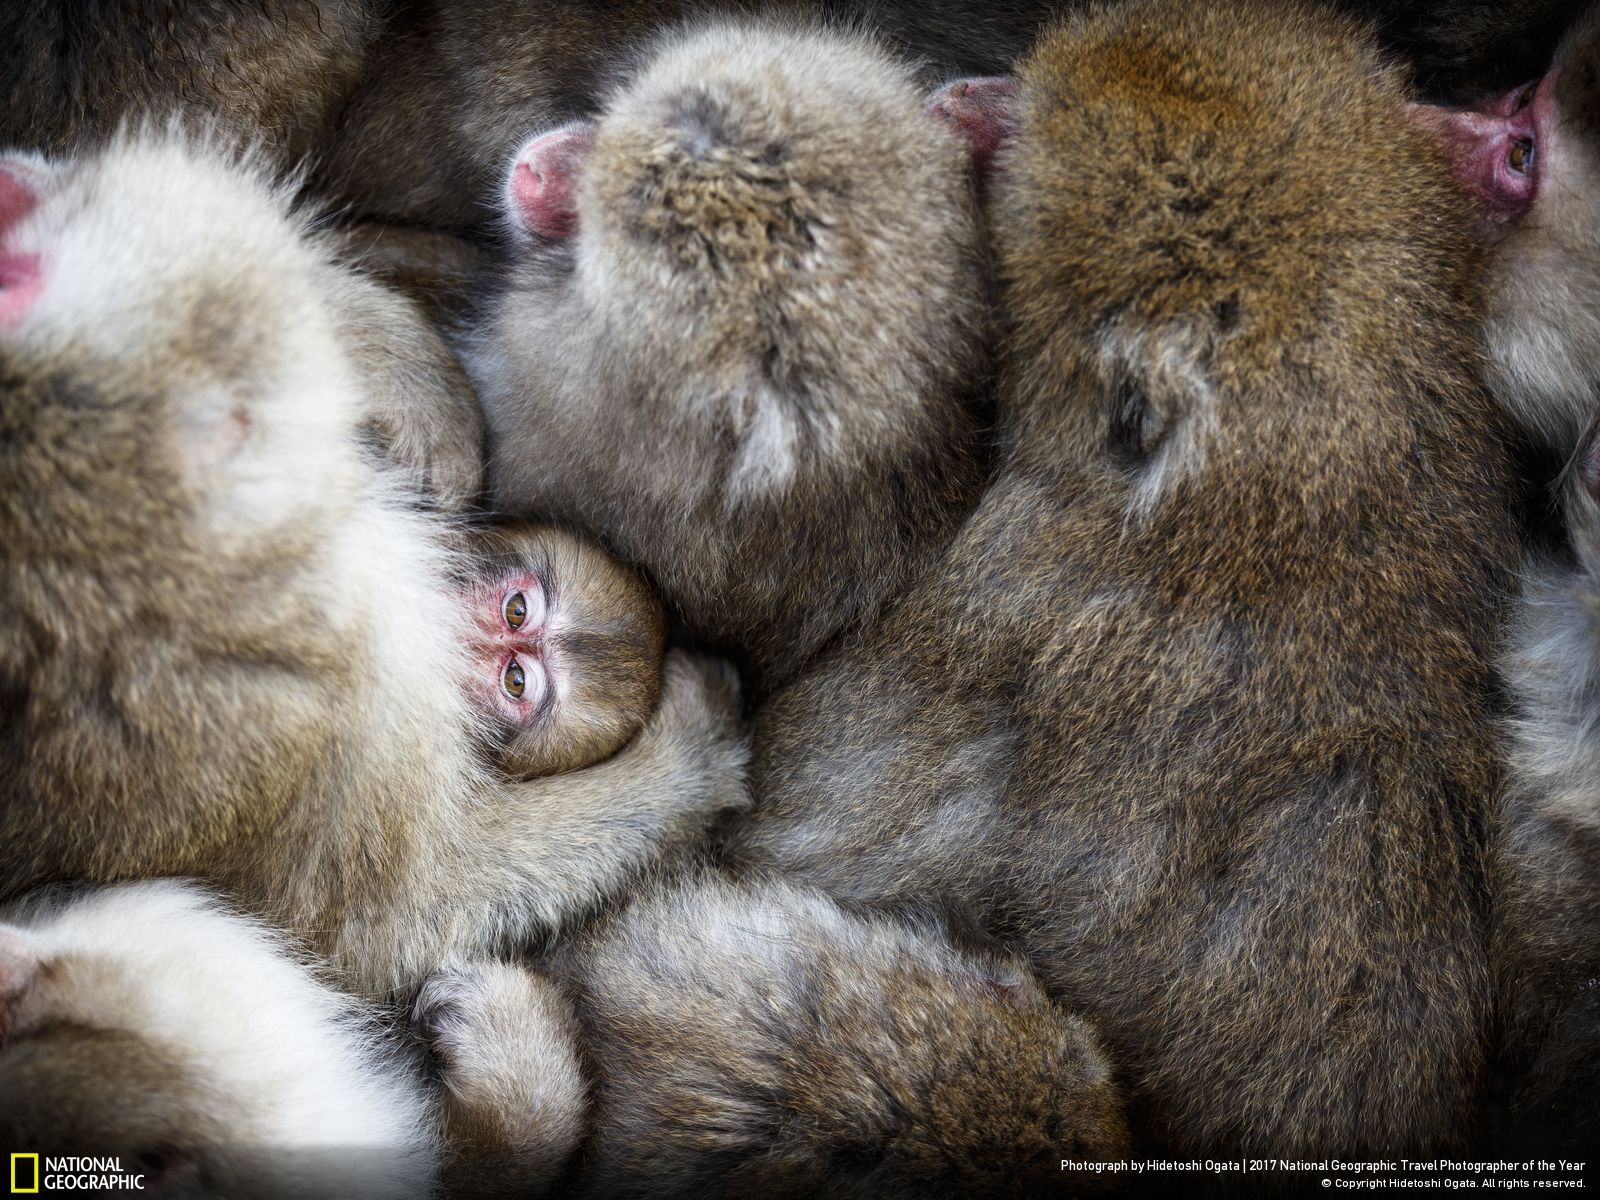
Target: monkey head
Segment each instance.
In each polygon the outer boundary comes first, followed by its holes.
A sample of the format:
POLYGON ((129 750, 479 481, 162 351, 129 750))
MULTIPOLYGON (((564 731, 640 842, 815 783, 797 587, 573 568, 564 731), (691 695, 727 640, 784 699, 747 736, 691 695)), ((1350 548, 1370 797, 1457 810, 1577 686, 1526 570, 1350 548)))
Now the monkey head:
POLYGON ((431 630, 456 628, 441 568, 426 582, 412 564, 440 562, 434 526, 374 464, 358 433, 366 402, 328 293, 335 266, 323 257, 285 191, 232 152, 156 131, 140 131, 83 160, 0 157, 0 605, 0 803, 8 889, 35 880, 129 874, 127 855, 138 854, 144 874, 229 874, 249 834, 293 807, 323 763, 368 754, 417 760, 443 737, 441 711, 458 710, 457 737, 471 718, 452 676, 456 663, 431 630), (438 698, 432 716, 412 721, 407 705, 372 726, 372 680, 382 676, 386 693, 438 698), (60 822, 57 811, 117 813, 127 837, 97 837, 98 818, 60 822), (371 601, 382 593, 391 601, 375 621, 371 601))
MULTIPOLYGON (((868 40, 830 34, 728 24, 667 42, 594 121, 572 124, 532 139, 519 152, 504 185, 504 207, 524 259, 512 280, 518 293, 506 314, 531 346, 597 344, 572 386, 643 392, 656 403, 722 404, 737 432, 761 406, 741 396, 799 396, 819 438, 827 439, 831 410, 883 393, 949 394, 972 372, 986 299, 972 284, 979 239, 969 145, 925 113, 923 98, 907 70, 868 40)), ((519 367, 524 386, 538 386, 572 365, 559 348, 519 367)))
POLYGON ((480 530, 474 537, 473 575, 463 592, 471 619, 472 694, 490 721, 501 767, 519 777, 561 773, 593 764, 615 753, 642 728, 660 696, 665 624, 660 605, 639 576, 595 546, 554 527, 504 526, 480 530))
MULTIPOLYGON (((1248 563, 1296 544, 1257 525, 1325 508, 1335 479, 1364 475, 1373 446, 1403 440, 1414 417, 1480 391, 1468 375, 1449 366, 1476 347, 1456 343, 1470 320, 1474 259, 1449 179, 1405 117, 1404 83, 1348 20, 1314 8, 1261 4, 1240 15, 1195 5, 1175 21, 1173 7, 1138 3, 1075 16, 1045 36, 1020 66, 1015 137, 999 151, 993 197, 1009 335, 1002 393, 1016 441, 1053 473, 1065 461, 1081 486, 1158 539, 1176 538, 1208 556, 1227 539, 1248 563), (1435 169, 1368 171, 1361 164, 1399 155, 1424 159, 1435 169), (1224 509, 1253 528, 1227 529, 1224 509), (1236 35, 1242 18, 1257 30, 1247 39, 1236 35), (1226 505, 1208 492, 1225 486, 1226 505)), ((1250 571, 1196 570, 1188 577, 1235 589, 1253 576, 1250 571)))

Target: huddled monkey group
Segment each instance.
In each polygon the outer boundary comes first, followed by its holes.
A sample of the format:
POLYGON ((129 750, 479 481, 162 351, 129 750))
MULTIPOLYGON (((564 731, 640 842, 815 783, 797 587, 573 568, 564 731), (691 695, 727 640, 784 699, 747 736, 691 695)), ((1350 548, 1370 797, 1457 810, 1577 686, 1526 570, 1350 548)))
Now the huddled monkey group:
POLYGON ((0 11, 0 1150, 114 1156, 164 1196, 921 1196, 1111 1195, 1136 1184, 1062 1160, 1580 1155, 1600 1137, 1600 6, 1568 0, 1217 0, 666 0, 597 4, 526 0, 21 0, 0 11))

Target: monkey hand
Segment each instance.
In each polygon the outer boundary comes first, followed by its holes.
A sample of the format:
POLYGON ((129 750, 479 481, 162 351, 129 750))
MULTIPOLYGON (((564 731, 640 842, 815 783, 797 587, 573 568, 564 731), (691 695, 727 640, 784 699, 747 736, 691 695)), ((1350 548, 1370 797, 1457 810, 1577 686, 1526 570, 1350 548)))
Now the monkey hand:
POLYGON ((686 813, 710 819, 728 811, 746 809, 750 803, 747 775, 749 752, 748 734, 741 713, 741 691, 736 670, 724 660, 677 649, 670 651, 664 660, 662 697, 659 706, 629 751, 664 758, 679 781, 677 791, 686 813))
POLYGON ((425 982, 413 1009, 413 1025, 439 1063, 443 1088, 442 1105, 451 1148, 464 1155, 469 1168, 500 1181, 516 1179, 520 1196, 554 1181, 575 1148, 582 1131, 587 1092, 577 1053, 577 1031, 569 1005, 554 984, 515 964, 488 961, 449 963, 425 982))
POLYGON ((485 468, 482 417, 474 406, 470 412, 458 396, 446 411, 432 410, 427 405, 384 402, 399 397, 385 397, 373 403, 366 422, 367 430, 385 455, 423 495, 432 507, 445 512, 461 512, 482 493, 485 468))

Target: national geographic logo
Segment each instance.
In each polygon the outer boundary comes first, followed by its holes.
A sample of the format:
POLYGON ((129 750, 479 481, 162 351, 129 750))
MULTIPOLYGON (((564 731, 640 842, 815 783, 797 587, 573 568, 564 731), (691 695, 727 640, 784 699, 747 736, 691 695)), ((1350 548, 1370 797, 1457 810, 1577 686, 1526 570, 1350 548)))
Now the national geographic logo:
POLYGON ((39 1192, 40 1162, 40 1154, 13 1153, 10 1157, 10 1190, 12 1194, 34 1194, 39 1192))
POLYGON ((119 1157, 43 1157, 38 1153, 11 1153, 10 1158, 10 1191, 14 1196, 64 1191, 144 1191, 145 1174, 124 1171, 119 1157))

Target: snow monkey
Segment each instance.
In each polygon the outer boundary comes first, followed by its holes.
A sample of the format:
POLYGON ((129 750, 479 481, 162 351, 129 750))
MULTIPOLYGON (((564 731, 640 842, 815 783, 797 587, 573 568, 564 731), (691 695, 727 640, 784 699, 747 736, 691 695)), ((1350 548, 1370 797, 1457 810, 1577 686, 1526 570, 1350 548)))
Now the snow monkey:
POLYGON ((514 158, 503 191, 517 246, 505 285, 466 354, 490 423, 492 492, 502 510, 555 515, 601 533, 621 557, 642 566, 669 606, 709 645, 738 656, 764 690, 784 680, 833 639, 868 620, 911 571, 947 540, 981 481, 980 342, 986 327, 985 287, 968 145, 929 115, 908 71, 866 38, 747 23, 712 26, 667 43, 594 120, 537 136, 514 158))
MULTIPOLYGON (((766 869, 855 906, 939 914, 1022 952, 1054 1002, 1091 1023, 1129 1096, 1135 1143, 1154 1152, 1306 1154, 1332 1146, 1386 1153, 1471 1144, 1478 1130, 1491 1036, 1488 886, 1481 830, 1501 782, 1491 665, 1518 555, 1510 427, 1478 376, 1481 246, 1445 160, 1407 115, 1409 84, 1352 21, 1320 8, 1270 3, 1212 6, 1153 0, 1076 15, 1045 36, 1022 65, 987 189, 1003 324, 993 466, 973 509, 908 565, 883 601, 843 627, 757 709, 752 781, 759 805, 725 825, 724 859, 732 870, 766 869)), ((683 68, 685 41, 611 101, 597 123, 531 146, 508 181, 509 207, 531 226, 499 320, 520 319, 556 348, 545 367, 517 362, 505 336, 471 367, 487 387, 494 488, 510 492, 506 413, 625 425, 666 405, 673 487, 701 488, 721 524, 653 504, 646 471, 635 508, 584 513, 597 532, 648 567, 745 553, 738 504, 758 495, 792 536, 758 561, 766 578, 789 572, 814 527, 838 533, 824 598, 875 585, 877 562, 850 544, 854 509, 871 503, 887 473, 870 452, 896 444, 876 404, 836 402, 823 385, 780 393, 815 335, 844 340, 830 361, 852 363, 841 281, 814 322, 780 322, 756 301, 763 279, 819 257, 842 223, 803 224, 813 193, 792 172, 855 135, 739 137, 779 111, 816 130, 822 113, 888 124, 859 94, 864 71, 787 99, 810 59, 792 52, 771 72, 683 68), (691 332, 612 260, 629 237, 664 279, 682 255, 702 264, 672 301, 701 316, 691 332), (689 202, 703 177, 746 186, 763 219, 710 219, 689 202), (655 338, 662 386, 630 390, 632 340, 655 338), (734 354, 714 390, 699 385, 711 350, 734 354), (566 322, 605 329, 616 345, 596 353, 566 322), (580 369, 590 385, 574 410, 559 400, 580 369), (559 186, 566 160, 579 162, 570 204, 559 186), (709 403, 722 418, 694 449, 709 403), (815 475, 828 487, 776 486, 815 475)), ((608 495, 611 467, 577 450, 552 485, 558 496, 608 495)), ((687 1155, 710 1134, 692 1122, 659 1133, 687 1155)), ((900 316, 931 289, 867 292, 900 316)), ((879 353, 896 370, 917 338, 902 330, 879 353)), ((648 1091, 665 1070, 644 1065, 616 1088, 648 1091)), ((657 973, 677 971, 671 939, 654 949, 657 973)), ((987 108, 1003 103, 1007 87, 973 84, 987 108)), ((905 282, 902 260, 891 257, 876 279, 905 282)), ((681 581, 666 582, 667 599, 691 612, 681 581)), ((786 603, 811 604, 819 589, 801 584, 786 603)), ((960 261, 948 223, 941 261, 960 261)), ((948 393, 919 386, 924 407, 948 393)))
POLYGON ((1459 179, 1476 202, 1494 246, 1488 316, 1493 388, 1511 410, 1564 459, 1571 456, 1600 406, 1600 174, 1600 6, 1594 6, 1566 35, 1547 74, 1471 107, 1458 109, 1418 108, 1417 116, 1441 133, 1459 179))
POLYGON ((586 1101, 570 1008, 552 985, 509 963, 459 963, 427 985, 422 1001, 435 1006, 444 980, 471 976, 480 1002, 456 1005, 449 1028, 429 1027, 442 1069, 434 1082, 417 1047, 386 1009, 332 988, 284 936, 234 911, 192 881, 155 880, 88 890, 51 889, 0 909, 0 1141, 42 1155, 117 1156, 123 1173, 142 1176, 142 1192, 167 1196, 411 1198, 431 1194, 439 1181, 465 1197, 464 1179, 491 1170, 529 1196, 555 1178, 576 1146, 586 1101), (495 1070, 455 1046, 492 1044, 495 1070), (494 1124, 502 1108, 519 1113, 515 1128, 494 1124))
POLYGON ((1563 514, 1570 537, 1570 553, 1532 553, 1505 663, 1515 705, 1509 789, 1490 826, 1496 857, 1496 950, 1509 1098, 1506 1108, 1508 1148, 1532 1155, 1574 1152, 1593 1145, 1600 1128, 1594 1097, 1600 1084, 1600 759, 1596 704, 1600 659, 1600 441, 1592 427, 1562 481, 1563 514))
MULTIPOLYGON (((350 297, 379 285, 349 275, 252 164, 176 135, 132 132, 85 159, 0 159, 0 877, 9 896, 52 881, 200 875, 252 911, 304 938, 356 992, 406 992, 443 961, 548 931, 623 887, 670 845, 682 844, 743 798, 744 748, 731 676, 722 665, 676 653, 665 664, 661 701, 637 738, 595 768, 513 781, 480 760, 468 618, 459 596, 461 526, 421 504, 414 472, 370 451, 362 431, 395 381, 365 370, 376 336, 419 339, 428 329, 379 319, 352 333, 350 297)), ((428 407, 425 372, 410 405, 428 407)))
POLYGON ((1020 68, 1014 135, 997 155, 990 202, 1005 324, 995 475, 938 568, 926 572, 876 626, 774 697, 759 713, 752 779, 760 807, 732 825, 729 853, 862 903, 946 903, 1024 949, 1053 998, 1095 1024, 1130 1096, 1136 1143, 1158 1152, 1364 1147, 1375 1152, 1471 1143, 1489 1047, 1488 922, 1480 829, 1501 780, 1491 710, 1491 656, 1517 553, 1508 429, 1479 382, 1475 284, 1481 260, 1445 164, 1406 118, 1406 82, 1346 20, 1314 7, 1128 3, 1072 19, 1044 37, 1020 68))
POLYGON ((1529 550, 1524 589, 1504 662, 1514 704, 1510 785, 1490 824, 1495 889, 1495 950, 1509 1095, 1504 1133, 1514 1151, 1555 1154, 1594 1144, 1596 1056, 1600 1051, 1600 956, 1600 775, 1593 732, 1593 681, 1600 657, 1595 620, 1600 550, 1600 474, 1596 456, 1595 423, 1600 414, 1600 54, 1600 7, 1592 5, 1564 36, 1545 75, 1473 105, 1454 109, 1419 107, 1415 115, 1439 133, 1491 245, 1488 323, 1491 386, 1508 408, 1566 468, 1554 483, 1567 544, 1529 550))
MULTIPOLYGON (((1113 1190, 1114 1174, 1062 1171, 1062 1158, 1098 1163, 1126 1158, 1129 1142, 1122 1094, 1092 1028, 1048 1000, 1022 960, 999 952, 956 949, 936 921, 907 922, 848 910, 820 893, 771 879, 738 881, 693 875, 644 893, 584 931, 545 966, 572 992, 585 1061, 593 1073, 586 1148, 567 1186, 573 1195, 603 1197, 763 1196, 772 1198, 1083 1195, 1113 1190)), ((423 990, 431 1024, 447 1031, 452 1059, 468 1063, 474 1080, 516 1078, 506 1065, 527 1042, 514 1017, 541 1022, 542 1007, 516 999, 524 982, 510 967, 448 971, 423 990)), ((505 1088, 505 1104, 481 1084, 468 1093, 477 1121, 492 1112, 499 1142, 516 1145, 519 1126, 533 1139, 550 1137, 548 1109, 528 1105, 528 1088, 505 1088)))

